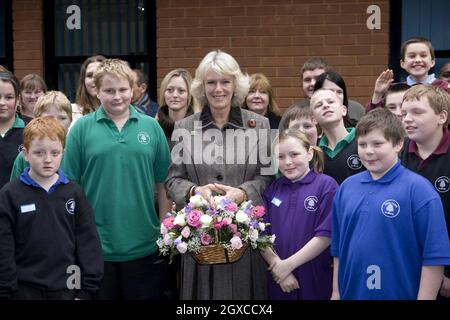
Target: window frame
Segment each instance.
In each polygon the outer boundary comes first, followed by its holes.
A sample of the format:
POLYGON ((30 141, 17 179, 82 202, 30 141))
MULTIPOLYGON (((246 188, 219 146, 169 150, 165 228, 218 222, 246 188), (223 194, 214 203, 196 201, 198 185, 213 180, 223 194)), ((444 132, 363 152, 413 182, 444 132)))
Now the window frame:
POLYGON ((13 71, 13 43, 12 30, 13 32, 12 23, 12 0, 3 0, 4 4, 4 14, 5 26, 4 30, 5 36, 4 40, 5 48, 5 55, 0 57, 0 64, 7 68, 8 70, 13 71))
MULTIPOLYGON (((89 56, 82 55, 64 56, 56 56, 55 39, 55 27, 54 16, 55 0, 48 0, 43 1, 44 17, 44 77, 49 88, 58 88, 58 67, 62 64, 82 64, 89 56)), ((145 13, 147 16, 147 30, 143 30, 147 35, 147 54, 112 55, 112 56, 99 52, 93 54, 103 54, 108 58, 118 58, 129 62, 132 69, 143 63, 147 63, 149 70, 144 70, 147 74, 149 78, 149 94, 152 99, 156 101, 156 79, 157 81, 156 66, 156 3, 150 0, 143 0, 146 2, 145 13)))

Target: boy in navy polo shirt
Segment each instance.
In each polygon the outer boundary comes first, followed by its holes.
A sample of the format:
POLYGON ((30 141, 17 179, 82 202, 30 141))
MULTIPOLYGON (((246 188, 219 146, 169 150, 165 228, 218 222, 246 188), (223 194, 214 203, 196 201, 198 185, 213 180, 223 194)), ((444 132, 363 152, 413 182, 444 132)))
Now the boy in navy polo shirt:
MULTIPOLYGON (((402 106, 403 122, 408 137, 405 142, 405 146, 402 151, 401 156, 402 164, 409 169, 427 178, 433 185, 440 196, 443 204, 447 226, 447 230, 450 230, 450 137, 448 128, 450 107, 450 95, 442 90, 431 85, 426 84, 413 87, 406 92, 402 106)), ((450 297, 450 268, 447 266, 445 270, 445 276, 440 292, 441 296, 450 297)))
POLYGON ((426 179, 402 166, 398 158, 398 154, 402 148, 404 131, 397 117, 386 109, 377 109, 362 117, 356 128, 356 135, 359 155, 367 170, 346 179, 336 194, 333 204, 333 216, 331 253, 334 258, 333 299, 435 299, 443 279, 443 266, 450 262, 450 246, 445 223, 443 208, 438 194, 426 179))
POLYGON ((97 291, 103 274, 103 263, 100 246, 100 241, 97 233, 92 210, 80 186, 68 180, 59 168, 65 139, 65 129, 54 119, 49 117, 33 119, 24 130, 24 156, 30 165, 17 180, 8 183, 0 190, 0 297, 19 299, 48 300, 90 299, 97 291))

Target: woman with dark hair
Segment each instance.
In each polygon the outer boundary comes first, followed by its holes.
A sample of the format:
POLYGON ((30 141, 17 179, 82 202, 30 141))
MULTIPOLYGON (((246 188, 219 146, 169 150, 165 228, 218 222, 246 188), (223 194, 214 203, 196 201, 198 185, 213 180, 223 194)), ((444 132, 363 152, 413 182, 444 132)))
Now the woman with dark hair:
POLYGON ((76 95, 76 104, 72 104, 73 114, 73 120, 72 124, 80 117, 89 113, 96 111, 100 105, 100 101, 97 97, 97 90, 95 86, 93 76, 95 71, 102 61, 106 59, 103 55, 96 55, 86 59, 81 66, 77 90, 76 95))
POLYGON ((346 127, 354 127, 360 118, 364 115, 365 111, 363 106, 357 102, 352 100, 348 99, 347 91, 345 82, 341 75, 334 71, 328 70, 317 77, 316 82, 314 87, 314 91, 322 88, 332 90, 342 99, 343 103, 347 108, 348 112, 344 119, 344 123, 346 127))

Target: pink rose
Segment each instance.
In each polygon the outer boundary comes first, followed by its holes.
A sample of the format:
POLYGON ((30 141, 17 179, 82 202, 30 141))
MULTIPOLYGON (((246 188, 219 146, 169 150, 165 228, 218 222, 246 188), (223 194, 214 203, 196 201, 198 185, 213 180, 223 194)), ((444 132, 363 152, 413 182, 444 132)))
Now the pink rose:
POLYGON ((192 210, 188 215, 187 219, 187 223, 191 226, 197 228, 201 225, 200 220, 202 214, 200 211, 196 210, 192 210))
POLYGON ((230 241, 231 245, 232 248, 236 250, 241 248, 243 246, 242 241, 239 237, 235 236, 233 236, 230 241))
POLYGON ((205 233, 202 233, 200 238, 202 245, 208 245, 212 242, 212 238, 209 234, 205 233))
POLYGON ((164 226, 169 230, 173 228, 174 226, 174 221, 175 217, 174 216, 170 216, 170 217, 165 218, 162 223, 163 223, 164 226))
POLYGON ((190 234, 190 228, 187 226, 186 226, 182 229, 181 234, 184 238, 188 238, 190 234))
POLYGON ((225 210, 232 212, 236 212, 238 207, 236 203, 232 202, 230 203, 225 206, 225 210))
POLYGON ((258 218, 262 218, 265 214, 265 208, 262 206, 256 206, 252 208, 252 215, 258 218))
POLYGON ((235 224, 232 224, 228 225, 228 227, 233 234, 236 234, 237 232, 237 225, 235 224))

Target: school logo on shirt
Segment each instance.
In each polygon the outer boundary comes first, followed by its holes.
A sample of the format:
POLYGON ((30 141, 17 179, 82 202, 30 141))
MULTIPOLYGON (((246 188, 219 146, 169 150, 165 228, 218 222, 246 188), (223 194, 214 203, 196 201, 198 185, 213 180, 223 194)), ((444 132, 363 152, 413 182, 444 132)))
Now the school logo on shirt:
POLYGON ((354 170, 358 170, 361 169, 362 165, 362 163, 358 155, 354 154, 347 159, 347 163, 348 167, 354 170))
POLYGON ((391 199, 384 201, 382 205, 381 206, 381 211, 383 214, 385 216, 389 218, 393 218, 397 216, 400 212, 400 207, 399 203, 395 200, 391 199))
POLYGON ((445 176, 440 176, 442 177, 437 178, 435 182, 435 187, 438 192, 443 193, 448 192, 450 188, 450 181, 449 177, 445 176))
POLYGON ((68 213, 73 215, 75 213, 75 209, 76 205, 75 204, 75 200, 72 198, 68 200, 65 205, 66 207, 66 209, 68 213))
POLYGON ((308 196, 304 201, 304 206, 307 211, 313 212, 317 210, 318 206, 318 200, 316 196, 308 196))
POLYGON ((150 140, 150 137, 148 133, 146 132, 139 132, 137 136, 137 138, 139 142, 140 143, 144 145, 149 144, 150 140))
POLYGON ((24 146, 23 144, 20 144, 18 148, 18 151, 19 153, 23 150, 24 146))

